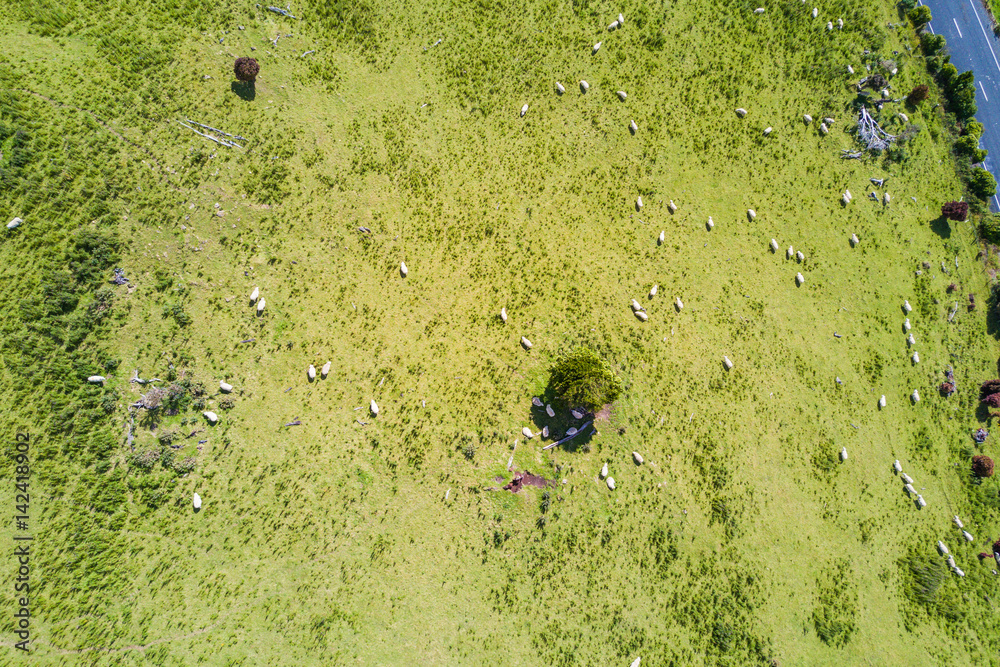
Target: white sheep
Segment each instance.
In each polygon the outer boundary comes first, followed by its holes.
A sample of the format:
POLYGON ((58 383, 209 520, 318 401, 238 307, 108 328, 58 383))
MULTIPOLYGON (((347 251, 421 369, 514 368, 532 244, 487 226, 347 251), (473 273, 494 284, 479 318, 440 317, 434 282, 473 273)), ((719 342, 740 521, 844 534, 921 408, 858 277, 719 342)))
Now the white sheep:
POLYGON ((827 31, 832 31, 833 27, 833 25, 832 21, 829 21, 826 27, 827 31))
POLYGON ((89 376, 87 380, 89 383, 96 384, 103 384, 106 380, 105 376, 97 375, 89 376))
POLYGON ((573 436, 577 434, 578 433, 578 429, 574 427, 569 427, 566 432, 567 437, 568 436, 573 436))
POLYGON ((636 464, 641 465, 645 462, 643 458, 638 452, 634 451, 631 453, 636 464))
POLYGON ((905 123, 909 123, 909 119, 907 115, 905 113, 899 112, 898 115, 899 119, 905 123))
POLYGON ((677 211, 677 207, 673 201, 669 199, 668 208, 671 212, 671 213, 675 213, 677 211))
POLYGON ((964 528, 964 524, 963 523, 957 515, 953 517, 953 521, 958 528, 960 529, 964 528))
POLYGON ((500 317, 503 322, 506 323, 508 318, 507 314, 506 309, 505 307, 502 307, 500 313, 500 317))
POLYGON ((619 90, 618 92, 617 90, 617 94, 621 101, 625 101, 627 97, 627 93, 624 91, 619 90))
POLYGON ((828 129, 827 125, 825 123, 821 123, 819 128, 822 135, 827 135, 829 130, 828 129))
POLYGON ((202 506, 202 499, 198 493, 193 493, 193 506, 195 510, 199 510, 202 506))
POLYGON ((777 241, 776 240, 772 238, 770 242, 770 248, 771 246, 773 253, 777 253, 779 249, 779 245, 777 241))
POLYGON ((810 124, 813 120, 813 118, 808 114, 804 114, 803 116, 803 120, 805 124, 810 124))
POLYGON ((831 117, 826 117, 825 119, 824 117, 824 122, 827 126, 831 126, 835 123, 835 119, 831 117))
POLYGON ((630 304, 633 311, 640 311, 644 309, 642 305, 636 300, 632 299, 630 304))
POLYGON ((643 204, 643 203, 641 195, 637 197, 637 200, 635 205, 637 212, 642 210, 643 204))
MULTIPOLYGON (((885 408, 886 406, 886 398, 883 394, 880 398, 878 403, 880 408, 885 408)), ((898 460, 897 463, 898 465, 898 460)))
POLYGON ((909 346, 913 346, 916 344, 915 339, 912 333, 910 333, 907 338, 907 342, 909 346))
POLYGON ((910 484, 905 484, 904 486, 904 490, 910 495, 917 495, 915 488, 910 484))
POLYGON ((259 288, 255 287, 250 296, 250 302, 252 303, 256 302, 259 297, 259 288))
POLYGON ((7 225, 7 230, 11 230, 15 229, 20 226, 23 222, 22 218, 18 217, 14 217, 7 225))
POLYGON ((676 296, 675 301, 675 306, 678 312, 682 310, 684 306, 684 305, 680 298, 676 296))
POLYGON ((813 18, 817 18, 818 16, 818 8, 816 8, 814 7, 812 11, 812 16, 813 18))
POLYGON ((523 347, 528 350, 532 349, 532 342, 528 339, 527 338, 522 336, 520 342, 523 347))
POLYGON ((547 404, 546 407, 546 411, 547 415, 551 418, 555 418, 555 413, 553 408, 552 408, 551 404, 547 404))
POLYGON ((913 403, 917 403, 920 401, 920 397, 918 392, 919 391, 915 389, 911 395, 911 399, 913 403))
POLYGON ((527 427, 523 427, 522 429, 522 433, 526 438, 530 439, 534 437, 534 435, 531 430, 527 427))
POLYGON ((556 85, 556 89, 558 94, 561 95, 565 93, 565 87, 561 83, 557 81, 555 85, 556 85))
POLYGON ((619 24, 617 20, 608 25, 608 29, 609 31, 613 31, 617 29, 619 26, 619 24))
POLYGON ((940 539, 937 543, 937 549, 941 555, 948 555, 949 551, 947 547, 940 539))
POLYGON ((327 361, 321 368, 321 375, 324 379, 327 377, 331 369, 332 363, 331 361, 327 361))
POLYGON ((649 320, 648 319, 648 315, 646 312, 642 311, 635 311, 634 313, 637 319, 638 319, 644 322, 649 320))
POLYGON ((723 362, 727 370, 731 370, 733 367, 733 362, 725 355, 723 355, 723 362))
POLYGON ((529 106, 527 103, 522 106, 520 113, 520 117, 524 117, 527 112, 529 108, 529 106))
POLYGON ((217 414, 211 411, 203 411, 203 416, 212 424, 218 423, 218 418, 217 414))
POLYGON ((850 243, 852 247, 856 247, 860 242, 860 241, 856 234, 852 234, 850 238, 850 243))
POLYGON ((266 300, 262 297, 257 304, 257 314, 259 315, 264 311, 266 304, 266 300))
POLYGON ((714 222, 711 216, 710 216, 706 224, 707 230, 710 231, 714 228, 714 222))
POLYGON ((229 384, 224 381, 220 381, 220 390, 224 393, 229 393, 233 391, 233 385, 229 384))
POLYGON ((548 425, 544 425, 541 433, 543 438, 548 438, 549 436, 549 429, 548 425))
POLYGON ((972 534, 967 531, 963 530, 962 533, 964 539, 969 542, 973 542, 974 538, 972 534))
POLYGON ((602 467, 601 471, 600 472, 600 477, 603 479, 607 477, 609 473, 608 466, 609 465, 605 462, 602 467))
POLYGON ((638 127, 635 121, 634 120, 630 120, 629 127, 630 133, 634 135, 638 132, 638 127))
POLYGON ((891 202, 891 198, 890 193, 886 192, 883 197, 883 201, 886 206, 891 202))
POLYGON ((796 258, 799 263, 805 262, 804 261, 804 255, 801 251, 797 251, 799 252, 796 252, 796 258))
POLYGON ((840 453, 840 459, 841 461, 845 461, 848 459, 848 455, 846 447, 842 447, 842 449, 840 453))
POLYGON ((370 410, 373 416, 378 416, 379 412, 379 407, 374 399, 371 399, 370 404, 370 410))
POLYGON ((583 418, 584 417, 584 413, 579 411, 575 409, 571 409, 571 414, 573 418, 579 420, 583 418))
POLYGON ((904 300, 903 309, 905 313, 908 313, 912 311, 912 307, 909 303, 908 300, 904 300))
POLYGON ((893 464, 893 467, 896 473, 900 473, 902 472, 902 468, 901 464, 899 460, 895 460, 893 464))
POLYGON ((610 490, 615 490, 616 486, 616 485, 615 481, 613 477, 607 477, 606 480, 607 485, 610 490))
POLYGON ((748 209, 747 212, 747 216, 750 221, 756 220, 755 219, 757 214, 756 213, 753 209, 748 209))
POLYGON ((909 318, 905 318, 904 321, 903 327, 905 331, 909 331, 911 328, 911 324, 909 320, 909 318))
POLYGON ((769 126, 765 128, 763 132, 764 136, 768 136, 773 131, 772 127, 769 126))
POLYGON ((316 376, 316 370, 314 365, 310 364, 307 369, 307 373, 309 380, 314 380, 316 376))
POLYGON ((904 482, 908 484, 912 484, 914 480, 908 475, 908 474, 900 472, 900 477, 904 482))
POLYGON ((794 250, 793 246, 790 245, 787 250, 786 253, 786 259, 791 259, 794 255, 794 250))
POLYGON ((961 577, 964 577, 965 575, 964 571, 957 567, 955 567, 954 569, 953 567, 953 572, 957 575, 961 577))
POLYGON ((852 66, 848 64, 847 68, 848 74, 853 75, 855 72, 852 66))
POLYGON ((656 296, 658 291, 658 285, 654 284, 651 289, 649 293, 649 297, 651 298, 656 296))
POLYGON ((658 245, 662 245, 665 241, 665 230, 661 230, 661 231, 657 239, 657 241, 658 245))
POLYGON ((581 80, 579 85, 582 93, 587 93, 590 87, 588 82, 584 80, 581 80))
POLYGON ((400 267, 400 273, 401 277, 405 278, 406 277, 408 273, 408 269, 405 263, 406 262, 401 262, 400 267))
POLYGON ((596 54, 600 48, 602 43, 603 42, 597 42, 592 48, 592 54, 596 54))
POLYGON ((756 15, 760 15, 764 13, 765 13, 765 8, 761 8, 754 9, 754 14, 756 15))
POLYGON ((741 118, 743 118, 747 115, 747 111, 745 109, 741 108, 737 108, 736 110, 736 114, 741 118))
POLYGON ((624 24, 624 20, 623 16, 620 12, 617 19, 617 20, 621 28, 624 24))
POLYGON ((804 278, 802 274, 797 272, 796 277, 796 281, 797 285, 801 286, 804 282, 804 278))
POLYGON ((911 358, 913 363, 919 363, 919 355, 915 350, 911 358))
POLYGON ((842 18, 838 18, 837 23, 838 29, 843 29, 844 22, 842 18))
POLYGON ((536 407, 542 407, 543 403, 540 398, 536 396, 531 399, 532 405, 536 407))

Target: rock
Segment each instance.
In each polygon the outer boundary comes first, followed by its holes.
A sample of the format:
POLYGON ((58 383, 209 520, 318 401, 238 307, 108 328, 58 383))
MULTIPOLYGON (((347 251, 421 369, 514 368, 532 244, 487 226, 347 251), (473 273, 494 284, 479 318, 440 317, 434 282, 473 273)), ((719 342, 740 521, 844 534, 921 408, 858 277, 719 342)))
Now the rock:
POLYGON ((627 93, 624 91, 617 91, 617 94, 621 101, 625 101, 627 98, 627 93))
POLYGON ((597 42, 592 48, 592 54, 596 54, 600 48, 602 43, 603 42, 597 42))
POLYGON ((797 272, 796 277, 796 281, 797 285, 801 286, 804 282, 804 278, 802 274, 797 272))
POLYGON ((569 427, 566 432, 566 436, 573 436, 577 434, 579 430, 574 427, 569 427))
POLYGON ((15 229, 20 226, 23 222, 22 218, 18 217, 14 217, 7 225, 7 230, 11 230, 15 229))
POLYGON ((202 499, 198 493, 193 493, 193 506, 195 510, 199 510, 202 506, 202 499))
POLYGON ((400 267, 400 275, 405 278, 407 276, 408 272, 407 266, 406 266, 405 262, 401 262, 400 267))
POLYGON ((203 416, 212 424, 218 423, 218 418, 217 414, 211 411, 203 411, 203 416))
POLYGON ((600 472, 600 477, 603 479, 607 477, 609 472, 608 468, 608 464, 605 462, 600 472))
POLYGON ((531 430, 527 427, 523 427, 522 429, 522 433, 526 438, 530 439, 534 437, 534 435, 531 430))
POLYGON ((543 403, 540 398, 537 397, 533 397, 531 403, 532 401, 533 406, 538 407, 542 407, 543 403))
POLYGON ((662 245, 665 241, 665 230, 661 230, 657 240, 658 245, 662 245))
POLYGON ((554 410, 550 404, 547 404, 545 408, 547 414, 550 418, 554 418, 555 414, 554 410))
POLYGON ((584 413, 576 410, 575 409, 571 409, 571 414, 573 418, 579 420, 583 418, 584 417, 584 413))
POLYGON ((607 485, 610 490, 615 490, 616 486, 615 481, 613 477, 607 477, 606 480, 607 485))
POLYGON ((742 108, 737 108, 735 112, 740 118, 744 118, 747 114, 746 110, 742 108))
POLYGON ((588 92, 589 88, 590 87, 588 82, 584 80, 581 80, 579 85, 580 85, 581 92, 584 94, 588 92))
POLYGON ((750 221, 756 220, 755 219, 757 214, 756 213, 753 209, 748 209, 747 212, 747 216, 750 221))
POLYGON ((89 376, 87 382, 95 384, 103 384, 106 380, 105 376, 95 375, 93 376, 89 376))
POLYGON ((880 408, 885 408, 886 406, 886 399, 885 395, 882 395, 879 400, 878 404, 880 408))
POLYGON ((523 347, 527 350, 530 350, 532 347, 532 342, 525 337, 522 336, 520 342, 523 347))
POLYGON ((723 362, 727 370, 731 370, 733 367, 733 362, 728 358, 729 357, 724 355, 723 358, 723 362))
POLYGON ((648 319, 648 315, 646 312, 642 311, 634 311, 634 316, 635 314, 636 318, 644 322, 649 320, 648 319))
POLYGON ((651 298, 657 295, 658 287, 659 286, 654 284, 651 289, 649 293, 649 297, 651 298))
POLYGON ((643 204, 641 194, 637 199, 635 206, 637 211, 637 212, 642 210, 643 204))
POLYGON ((379 412, 379 407, 374 399, 371 399, 370 404, 370 411, 373 416, 378 416, 379 412))
POLYGON ((503 307, 500 312, 500 317, 503 322, 506 323, 508 318, 507 313, 505 307, 503 307))
POLYGON ((641 465, 645 462, 643 458, 638 452, 634 451, 633 450, 632 455, 634 460, 637 465, 641 465))
POLYGON ((310 364, 307 369, 307 373, 309 380, 314 380, 316 376, 316 370, 314 365, 310 364))
POLYGON ((847 460, 848 458, 848 454, 846 448, 847 447, 843 447, 840 453, 840 459, 842 462, 847 460))
POLYGON ((556 82, 556 89, 558 94, 561 95, 565 93, 565 87, 560 82, 556 82))
POLYGON ((264 311, 266 304, 266 300, 262 297, 257 304, 257 314, 259 315, 264 311))
POLYGON ((321 371, 321 375, 324 379, 329 373, 331 368, 332 362, 328 361, 322 366, 321 371))
POLYGON ((521 117, 524 117, 527 112, 529 108, 529 104, 524 104, 521 109, 520 114, 521 117))
POLYGON ((634 120, 630 120, 629 127, 630 133, 634 135, 638 132, 638 127, 635 121, 634 120))
POLYGON ((220 390, 225 393, 229 393, 233 391, 233 386, 223 381, 220 381, 220 390))
POLYGON ((253 303, 257 301, 259 297, 259 288, 255 287, 250 296, 250 302, 253 303))

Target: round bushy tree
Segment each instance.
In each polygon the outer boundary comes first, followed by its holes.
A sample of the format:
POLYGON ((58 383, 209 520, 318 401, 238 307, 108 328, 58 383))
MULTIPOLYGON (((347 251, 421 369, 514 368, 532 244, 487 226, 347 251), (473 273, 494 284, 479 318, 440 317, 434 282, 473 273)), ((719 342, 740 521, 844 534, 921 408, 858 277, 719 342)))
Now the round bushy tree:
POLYGON ((985 455, 977 455, 972 458, 972 471, 975 476, 981 478, 987 478, 993 475, 994 468, 994 464, 991 458, 985 455))
POLYGON ((922 26, 928 23, 932 20, 932 16, 930 8, 924 5, 911 8, 907 13, 908 18, 917 26, 922 26))
POLYGON ((978 198, 985 200, 992 196, 996 193, 996 180, 990 173, 981 167, 978 167, 973 169, 968 180, 969 191, 978 198))
POLYGON ((954 221, 964 221, 967 219, 969 206, 967 202, 951 201, 942 205, 941 212, 942 217, 954 221))
POLYGON ((592 410, 617 399, 623 390, 622 381, 616 376, 607 362, 603 360, 591 348, 579 347, 555 362, 550 369, 550 387, 556 396, 569 404, 583 407, 592 410))
POLYGON ((260 70, 259 64, 256 59, 248 57, 240 57, 235 60, 234 69, 235 76, 239 81, 248 82, 254 82, 260 70))

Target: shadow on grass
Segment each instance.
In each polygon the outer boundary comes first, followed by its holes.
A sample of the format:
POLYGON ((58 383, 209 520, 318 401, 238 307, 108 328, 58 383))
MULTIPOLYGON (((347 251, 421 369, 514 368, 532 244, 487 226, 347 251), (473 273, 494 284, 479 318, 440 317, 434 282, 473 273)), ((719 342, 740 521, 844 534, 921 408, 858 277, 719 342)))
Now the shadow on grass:
POLYGON ((951 235, 951 228, 948 220, 942 216, 932 220, 930 226, 932 231, 933 231, 943 239, 948 239, 951 235))
POLYGON ((255 86, 255 82, 243 82, 235 81, 231 83, 231 91, 244 100, 250 102, 254 100, 256 96, 255 86))
MULTIPOLYGON (((1000 290, 995 286, 991 288, 987 301, 987 311, 986 315, 987 333, 995 338, 1000 339, 1000 290)), ((998 361, 998 373, 1000 373, 1000 361, 998 361)))

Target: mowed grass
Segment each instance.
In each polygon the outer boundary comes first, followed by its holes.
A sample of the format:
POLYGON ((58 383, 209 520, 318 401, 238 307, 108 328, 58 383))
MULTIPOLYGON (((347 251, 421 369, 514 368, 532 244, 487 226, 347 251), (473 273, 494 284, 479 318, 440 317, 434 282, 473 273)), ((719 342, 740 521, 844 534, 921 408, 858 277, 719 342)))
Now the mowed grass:
MULTIPOLYGON (((180 450, 199 462, 185 478, 135 470, 123 439, 119 462, 134 483, 115 538, 129 576, 113 591, 119 613, 90 619, 37 615, 37 661, 55 664, 403 664, 628 664, 639 655, 648 664, 864 664, 984 664, 995 660, 998 633, 991 618, 993 575, 974 558, 996 537, 998 510, 966 477, 979 382, 996 374, 986 318, 988 288, 971 223, 935 223, 941 204, 960 195, 938 109, 904 110, 921 127, 904 165, 840 159, 840 149, 853 149, 850 64, 862 73, 868 47, 897 62, 896 97, 926 78, 907 31, 885 33, 893 9, 842 3, 812 19, 801 3, 777 4, 758 18, 749 4, 690 2, 679 5, 431 4, 357 6, 376 38, 362 39, 311 23, 241 10, 211 32, 177 27, 170 91, 161 108, 131 99, 114 127, 157 157, 146 186, 165 191, 166 210, 128 212, 120 228, 131 244, 123 265, 137 288, 115 305, 129 313, 115 335, 122 409, 140 393, 127 378, 184 374, 204 383, 222 422, 207 428, 194 409, 137 432, 136 451, 151 447, 163 429, 206 430, 180 450), (626 381, 626 392, 588 446, 544 452, 520 430, 548 423, 529 400, 544 391, 550 361, 581 342, 601 351, 626 381), (906 556, 932 553, 937 538, 948 543, 968 577, 942 586, 965 610, 948 618, 913 601, 906 556), (254 45, 263 71, 251 102, 229 88, 231 59, 254 45), (544 513, 542 491, 497 492, 512 454, 515 466, 558 481, 544 513), (246 152, 221 149, 177 125, 186 117, 248 137, 246 152), (918 512, 890 468, 898 457, 929 504, 918 512), (902 326, 907 298, 921 363, 912 365, 902 326), (866 199, 871 177, 888 177, 889 206, 866 199), (945 400, 935 391, 952 365, 959 392, 945 400), (219 379, 235 384, 233 410, 220 410, 219 379), (967 547, 950 521, 961 514, 977 541, 967 547), (309 383, 305 368, 330 360, 331 376, 309 383), (247 302, 255 285, 268 303, 261 318, 247 302), (646 304, 649 322, 638 322, 627 306, 633 297, 646 304), (163 311, 176 303, 193 318, 185 327, 163 311), (597 476, 605 461, 618 485, 612 493, 597 476), (802 264, 784 257, 789 244, 806 255, 802 264), (836 118, 828 137, 817 132, 824 116, 836 118), (193 491, 205 500, 200 514, 189 510, 193 491), (626 28, 606 32, 620 10, 626 28), (846 30, 824 31, 840 15, 846 30)), ((24 36, 44 60, 18 63, 8 43, 4 56, 39 92, 81 108, 105 104, 97 82, 117 76, 80 37, 24 36), (93 83, 69 74, 81 53, 95 70, 93 83)), ((25 236, 5 241, 4 253, 22 252, 25 236)))

